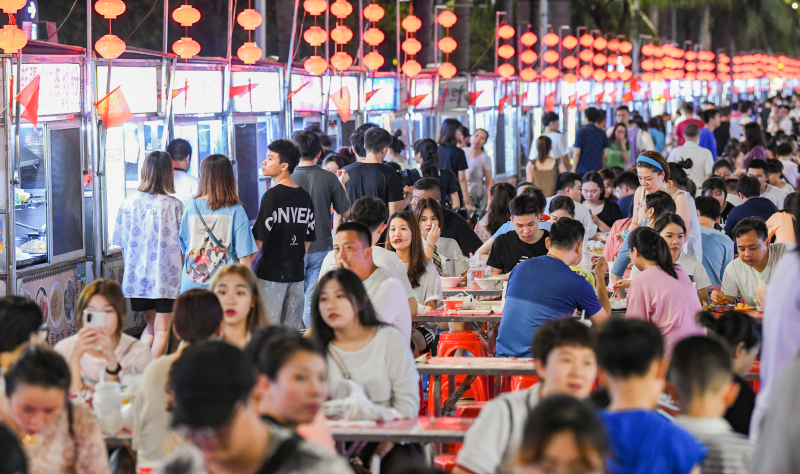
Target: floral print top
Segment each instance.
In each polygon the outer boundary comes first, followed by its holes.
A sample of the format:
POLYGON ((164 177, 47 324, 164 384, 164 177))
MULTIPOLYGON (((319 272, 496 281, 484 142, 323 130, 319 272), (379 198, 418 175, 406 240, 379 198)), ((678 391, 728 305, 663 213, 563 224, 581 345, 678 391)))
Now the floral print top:
POLYGON ((124 296, 128 298, 161 299, 176 299, 180 293, 182 260, 179 239, 180 224, 183 212, 183 202, 173 197, 162 195, 138 192, 126 198, 119 210, 112 239, 113 244, 122 247, 124 254, 124 271, 122 289, 124 296))

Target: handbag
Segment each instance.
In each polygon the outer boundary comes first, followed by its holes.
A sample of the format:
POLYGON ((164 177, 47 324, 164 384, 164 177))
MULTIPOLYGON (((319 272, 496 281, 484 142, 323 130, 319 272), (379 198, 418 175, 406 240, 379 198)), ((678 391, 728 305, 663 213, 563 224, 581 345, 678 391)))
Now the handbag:
POLYGON ((224 250, 226 254, 233 258, 234 262, 237 263, 239 262, 238 256, 233 252, 226 247, 222 245, 212 232, 208 226, 198 208, 196 198, 193 201, 196 212, 199 218, 207 233, 216 246, 224 250))

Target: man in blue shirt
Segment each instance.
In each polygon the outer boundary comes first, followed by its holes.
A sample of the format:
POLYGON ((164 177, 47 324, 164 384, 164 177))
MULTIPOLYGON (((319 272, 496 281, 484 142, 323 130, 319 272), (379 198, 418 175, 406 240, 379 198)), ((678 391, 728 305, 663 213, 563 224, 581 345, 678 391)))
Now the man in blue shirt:
POLYGON ((627 171, 620 174, 614 181, 615 194, 618 199, 617 204, 625 217, 631 217, 632 203, 636 191, 640 185, 636 173, 629 171, 627 171))
POLYGON ((579 129, 576 134, 576 140, 574 144, 574 149, 572 171, 577 173, 582 176, 585 173, 591 171, 599 171, 604 165, 607 155, 607 151, 610 145, 607 135, 604 131, 605 113, 594 107, 588 107, 584 112, 586 124, 579 129))
POLYGON ((720 220, 721 208, 720 203, 716 198, 708 196, 698 196, 695 201, 701 229, 703 254, 703 265, 710 279, 713 286, 721 286, 723 273, 728 265, 734 259, 734 242, 724 233, 715 229, 715 224, 720 220))
POLYGON ((718 159, 716 138, 714 132, 720 125, 721 121, 719 109, 710 109, 703 111, 702 116, 705 126, 705 127, 700 130, 699 141, 699 146, 708 149, 711 153, 714 161, 718 159))
POLYGON ((744 176, 738 180, 736 190, 737 194, 743 202, 731 210, 726 221, 724 231, 730 237, 733 229, 740 220, 750 217, 758 217, 766 222, 778 209, 773 202, 769 199, 761 197, 761 181, 757 178, 750 176, 744 176))
POLYGON ((579 264, 583 258, 582 251, 584 228, 580 222, 569 218, 561 218, 551 226, 550 236, 546 240, 549 254, 524 261, 516 266, 509 277, 504 308, 497 339, 497 355, 501 357, 531 357, 530 342, 540 325, 550 320, 565 317, 571 317, 576 309, 581 310, 597 324, 603 324, 610 315, 611 309, 604 281, 607 265, 603 257, 598 258, 594 276, 598 282, 596 291, 584 277, 572 270, 569 266, 579 264))

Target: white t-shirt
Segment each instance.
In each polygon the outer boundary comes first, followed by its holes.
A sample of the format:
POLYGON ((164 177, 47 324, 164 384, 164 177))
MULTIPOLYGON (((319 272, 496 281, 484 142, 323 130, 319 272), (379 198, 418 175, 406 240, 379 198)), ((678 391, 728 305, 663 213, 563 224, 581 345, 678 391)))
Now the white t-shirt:
POLYGON ((378 320, 386 324, 392 325, 400 331, 406 344, 410 344, 411 326, 411 315, 409 306, 403 290, 403 286, 398 277, 385 269, 378 267, 363 283, 372 304, 377 314, 378 320))
MULTIPOLYGON (((426 259, 426 270, 424 274, 419 277, 419 286, 413 289, 414 295, 419 305, 424 305, 429 302, 435 302, 437 307, 441 305, 443 300, 442 294, 441 279, 433 263, 426 259)), ((408 264, 403 263, 407 270, 408 264)))
POLYGON ((773 202, 779 210, 784 210, 784 201, 787 195, 787 192, 780 188, 767 184, 767 188, 765 192, 761 194, 761 198, 766 198, 773 202))
POLYGON ((703 147, 699 146, 697 142, 686 140, 683 146, 677 147, 672 150, 668 156, 667 161, 677 163, 685 159, 691 159, 693 163, 692 168, 687 171, 687 175, 695 184, 697 188, 697 195, 701 194, 703 183, 712 172, 714 160, 710 151, 703 147))
POLYGON ((465 152, 468 164, 467 177, 468 189, 469 195, 483 196, 485 194, 484 173, 487 169, 491 175, 492 165, 486 153, 480 152, 477 156, 473 156, 472 147, 465 147, 461 149, 465 152))
POLYGON ((541 384, 536 383, 531 389, 505 393, 490 401, 482 408, 478 417, 465 435, 463 446, 457 457, 457 464, 475 474, 510 474, 514 471, 511 465, 516 450, 522 440, 524 428, 529 413, 540 401, 541 384))
POLYGON ((188 206, 194 196, 196 196, 198 189, 198 179, 194 177, 187 172, 181 169, 174 169, 174 183, 175 193, 170 195, 180 200, 184 203, 184 207, 188 206))
POLYGON ((796 162, 789 160, 779 159, 784 168, 782 173, 793 187, 797 185, 798 178, 800 177, 800 170, 796 162))
MULTIPOLYGON (((550 157, 560 160, 564 155, 568 155, 569 151, 569 147, 567 144, 567 140, 565 135, 557 131, 552 131, 544 134, 551 139, 552 147, 550 154, 550 157)), ((538 150, 536 146, 536 141, 534 140, 531 145, 529 156, 529 160, 532 161, 538 158, 538 150)))
MULTIPOLYGON (((398 277, 406 291, 407 299, 414 297, 414 292, 408 279, 404 263, 400 259, 395 252, 386 249, 382 247, 373 246, 372 258, 375 265, 381 268, 385 268, 398 277)), ((320 278, 327 273, 337 268, 333 251, 329 251, 323 261, 319 274, 320 278)), ((405 306, 408 307, 407 301, 405 306)))
MULTIPOLYGON (((711 286, 711 282, 706 270, 701 261, 695 257, 684 252, 681 252, 681 254, 675 263, 680 266, 693 282, 696 289, 700 290, 711 286)), ((635 265, 630 274, 630 279, 633 279, 641 273, 641 272, 635 265)))
POLYGON ((730 263, 725 269, 721 286, 721 291, 727 296, 736 297, 741 296, 747 305, 756 306, 756 301, 753 295, 760 285, 759 281, 767 285, 769 284, 778 261, 788 252, 794 248, 794 244, 784 243, 771 244, 769 251, 768 263, 762 272, 758 272, 753 268, 744 263, 741 258, 737 258, 730 263))

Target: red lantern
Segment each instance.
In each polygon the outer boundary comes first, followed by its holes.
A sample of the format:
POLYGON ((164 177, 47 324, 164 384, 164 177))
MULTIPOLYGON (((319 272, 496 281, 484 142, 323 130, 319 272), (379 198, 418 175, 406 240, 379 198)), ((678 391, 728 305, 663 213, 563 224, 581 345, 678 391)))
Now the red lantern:
POLYGON ((619 79, 620 73, 618 72, 614 69, 608 71, 607 76, 608 80, 613 81, 615 81, 619 79))
POLYGON ((513 46, 506 44, 504 44, 499 47, 497 51, 498 56, 502 57, 500 58, 508 59, 514 56, 515 52, 515 50, 513 46))
POLYGON ((631 65, 632 63, 632 59, 630 56, 624 55, 622 56, 620 56, 620 64, 621 64, 625 67, 627 67, 631 65))
POLYGON ((0 7, 4 13, 9 14, 15 14, 18 10, 22 8, 27 4, 27 0, 0 0, 0 7))
POLYGON ((384 17, 385 13, 384 9, 380 6, 376 4, 370 4, 365 8, 363 13, 365 19, 371 22, 376 22, 384 17))
POLYGON ((333 55, 330 61, 333 68, 340 72, 345 70, 350 67, 353 63, 353 59, 347 52, 341 51, 333 55))
POLYGON ((316 25, 311 27, 305 31, 303 36, 306 41, 312 46, 319 46, 323 44, 327 41, 327 32, 323 29, 316 25))
POLYGON ((368 44, 372 46, 376 46, 383 42, 385 38, 384 33, 380 30, 376 28, 370 28, 365 32, 363 36, 363 40, 368 44))
POLYGON ((557 45, 559 42, 559 36, 556 34, 551 32, 551 33, 546 34, 543 38, 543 43, 548 46, 552 47, 557 45))
POLYGON ((252 31, 262 24, 262 17, 260 13, 253 9, 248 8, 242 11, 237 17, 237 23, 245 29, 245 30, 252 31))
MULTIPOLYGON (((448 54, 455 50, 457 46, 457 42, 453 38, 449 37, 443 37, 438 44, 439 49, 444 53, 448 54)), ((512 54, 513 57, 513 51, 512 54)))
POLYGON ((728 73, 731 71, 731 67, 727 64, 726 64, 722 63, 724 64, 719 64, 717 65, 717 69, 718 73, 728 73))
POLYGON ((201 16, 200 12, 196 9, 190 5, 184 4, 178 8, 173 11, 172 18, 183 27, 191 27, 192 25, 200 20, 201 16))
POLYGON ((585 62, 589 62, 593 60, 594 55, 593 51, 590 49, 585 49, 580 52, 578 56, 581 60, 585 62))
MULTIPOLYGON (((319 76, 327 70, 327 62, 322 58, 318 56, 310 56, 304 63, 304 69, 310 74, 314 76, 319 76)), ((241 48, 240 51, 241 54, 241 48)))
POLYGON ((579 63, 578 59, 573 56, 568 56, 563 58, 562 65, 563 63, 564 68, 569 69, 573 69, 577 67, 579 63))
POLYGON ((653 45, 649 44, 646 44, 642 46, 641 51, 644 56, 652 56, 653 54, 653 45))
POLYGON ((335 28, 331 31, 330 36, 333 41, 338 44, 345 44, 349 42, 353 37, 353 33, 347 26, 341 25, 335 28))
POLYGON ((542 58, 545 62, 550 64, 554 63, 558 61, 560 56, 559 55, 556 51, 552 50, 549 50, 544 53, 543 52, 542 58))
POLYGON ((377 52, 374 51, 369 53, 364 56, 362 61, 364 66, 371 71, 380 68, 384 63, 384 57, 377 52))
POLYGON ((174 53, 182 59, 189 59, 198 54, 201 48, 199 43, 195 41, 189 37, 184 37, 175 42, 172 47, 174 53))
POLYGON ((654 68, 654 60, 650 59, 646 59, 641 62, 641 68, 645 71, 652 71, 654 68))
POLYGON ((696 70, 697 68, 697 64, 693 62, 689 62, 685 64, 685 67, 686 71, 692 72, 696 70))
POLYGON ((717 79, 721 81, 722 82, 727 82, 731 81, 731 76, 727 74, 723 73, 719 73, 721 74, 717 74, 717 79))
POLYGON ((629 69, 624 69, 620 74, 620 80, 625 81, 627 81, 631 79, 632 75, 632 71, 628 70, 629 69))
POLYGON ((586 33, 579 38, 579 43, 583 46, 588 48, 589 47, 593 45, 594 41, 594 37, 590 34, 586 33))
POLYGON ((607 56, 607 64, 614 66, 618 65, 619 58, 616 54, 612 54, 607 56))
POLYGON ((554 66, 549 66, 542 71, 542 75, 547 79, 551 81, 556 79, 560 74, 557 68, 553 67, 554 66))
MULTIPOLYGON (((121 0, 98 0, 95 5, 95 10, 106 19, 115 19, 126 10, 126 4, 121 0)), ((26 2, 22 1, 22 6, 24 6, 26 2)), ((7 4, 13 2, 2 2, 7 4)), ((8 13, 4 7, 4 12, 8 13)))
POLYGON ((536 53, 534 51, 530 50, 524 50, 520 55, 520 59, 523 63, 528 64, 532 64, 536 61, 538 57, 536 53))
POLYGON ((658 59, 654 61, 654 69, 658 70, 662 70, 664 68, 664 64, 663 60, 658 59))
POLYGON ((569 73, 564 75, 563 80, 566 82, 570 84, 577 82, 578 78, 578 76, 572 73, 569 73))
POLYGON ((531 32, 527 32, 520 36, 520 42, 524 45, 528 47, 532 46, 536 43, 538 39, 536 35, 531 32))
POLYGON ((438 69, 438 73, 442 78, 447 79, 452 78, 457 72, 456 67, 452 64, 448 62, 442 63, 438 69))
POLYGON ((331 4, 330 11, 332 15, 341 20, 347 17, 352 13, 353 9, 351 4, 345 0, 338 0, 331 4))
POLYGON ((664 56, 664 52, 662 48, 658 46, 653 46, 653 56, 660 58, 664 56))
POLYGON ((327 4, 326 0, 305 0, 303 6, 305 11, 311 15, 316 16, 324 12, 327 8, 327 4))
POLYGON ((578 40, 575 36, 571 35, 567 35, 569 36, 564 37, 562 41, 562 46, 567 49, 571 49, 575 48, 578 44, 578 40))
POLYGON ((597 50, 602 50, 606 48, 607 42, 604 37, 599 37, 595 39, 593 43, 593 47, 597 50))
POLYGON ((620 46, 620 42, 616 39, 611 39, 613 40, 609 40, 606 47, 611 51, 618 51, 620 46))
POLYGON ((437 20, 438 23, 445 28, 450 28, 456 23, 457 19, 456 15, 450 10, 446 10, 438 15, 437 20))
POLYGON ((245 42, 237 51, 237 56, 246 64, 255 64, 255 62, 261 59, 262 55, 262 49, 252 42, 245 42))
POLYGON ((537 74, 536 73, 534 69, 530 67, 525 67, 527 68, 522 69, 519 74, 520 79, 525 82, 530 82, 534 80, 535 80, 537 74))
POLYGON ((597 82, 602 82, 606 79, 607 75, 605 71, 601 69, 596 69, 592 75, 593 79, 597 82))
POLYGON ((401 48, 404 52, 409 55, 414 55, 418 53, 421 49, 421 43, 417 39, 413 38, 409 38, 402 42, 401 48))
POLYGON ((719 63, 724 64, 728 64, 731 62, 731 58, 725 54, 723 53, 722 52, 719 56, 718 61, 719 63))
POLYGON ((697 57, 697 53, 693 51, 687 51, 684 56, 687 61, 694 61, 697 57))
POLYGON ((403 64, 402 69, 404 74, 409 77, 413 77, 417 75, 421 70, 421 65, 417 61, 413 60, 408 60, 403 64))
POLYGON ((515 35, 515 31, 513 27, 507 24, 505 24, 500 26, 497 30, 497 35, 501 38, 507 40, 511 38, 515 35))
POLYGON ((515 68, 511 64, 505 63, 500 65, 497 69, 497 74, 503 78, 503 79, 507 79, 512 76, 515 72, 515 68))
POLYGON ((592 61, 597 67, 605 65, 607 61, 607 57, 603 54, 601 53, 599 53, 595 55, 594 56, 592 61))
MULTIPOLYGON (((5 25, 0 31, 0 46, 6 54, 12 54, 16 53, 27 44, 28 39, 24 32, 15 25, 5 25)), ((123 52, 124 50, 124 42, 123 44, 123 52)))
MULTIPOLYGON (((98 40, 95 45, 95 48, 98 54, 107 59, 117 59, 126 49, 126 43, 114 35, 105 35, 98 40)), ((5 32, 10 25, 6 25, 2 31, 5 32)), ((4 41, 0 38, 0 47, 3 45, 4 41)))
POLYGON ((693 81, 697 79, 697 77, 695 73, 691 72, 687 72, 685 75, 685 79, 689 81, 693 81))
POLYGON ((653 73, 648 72, 641 74, 641 80, 644 82, 653 82, 653 77, 654 77, 653 73))
POLYGON ((594 70, 592 66, 588 65, 583 65, 579 70, 579 74, 585 79, 587 79, 593 75, 594 70))
POLYGON ((410 15, 403 19, 401 24, 404 30, 410 33, 413 33, 417 31, 421 28, 421 20, 417 17, 413 15, 410 15))

